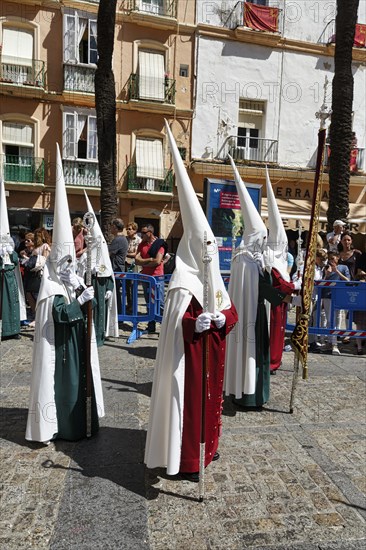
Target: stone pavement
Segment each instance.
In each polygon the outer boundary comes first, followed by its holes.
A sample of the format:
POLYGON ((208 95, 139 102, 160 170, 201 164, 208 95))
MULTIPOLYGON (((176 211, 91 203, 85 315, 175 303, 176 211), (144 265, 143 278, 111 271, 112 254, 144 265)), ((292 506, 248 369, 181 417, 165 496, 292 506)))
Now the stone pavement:
POLYGON ((109 342, 99 351, 107 413, 96 438, 75 443, 56 442, 47 447, 27 442, 24 438, 28 403, 32 341, 32 331, 24 330, 20 341, 6 341, 1 343, 1 438, 1 460, 2 480, 0 548, 5 550, 49 548, 53 550, 152 549, 209 549, 348 550, 366 548, 366 410, 365 400, 366 356, 355 356, 353 344, 341 347, 342 356, 309 355, 309 381, 299 381, 294 415, 288 413, 294 353, 284 353, 283 365, 276 376, 271 377, 271 399, 262 412, 238 412, 226 398, 223 419, 223 433, 220 445, 221 458, 206 469, 206 498, 204 503, 196 502, 198 485, 167 477, 162 469, 146 471, 143 460, 154 361, 158 336, 144 336, 132 345, 126 345, 127 324, 118 340, 109 342))

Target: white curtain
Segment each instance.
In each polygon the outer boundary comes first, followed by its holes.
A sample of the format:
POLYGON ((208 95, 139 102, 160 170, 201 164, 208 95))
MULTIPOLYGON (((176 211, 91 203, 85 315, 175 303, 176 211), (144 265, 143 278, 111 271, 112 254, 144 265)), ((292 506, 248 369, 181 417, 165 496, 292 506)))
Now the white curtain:
POLYGON ((77 130, 76 143, 80 142, 79 141, 87 120, 87 116, 85 115, 78 115, 77 120, 77 130))
POLYGON ((65 116, 64 145, 63 143, 64 149, 64 158, 77 158, 76 149, 76 120, 75 114, 71 113, 66 113, 65 116))
POLYGON ((157 179, 164 180, 164 171, 163 154, 162 141, 157 139, 156 140, 150 139, 136 139, 136 157, 137 177, 157 179))
POLYGON ((76 53, 76 15, 65 15, 64 22, 65 27, 64 36, 64 62, 70 62, 70 61, 74 62, 77 60, 76 53))
POLYGON ((79 47, 89 20, 82 18, 78 17, 78 35, 76 51, 76 59, 79 64, 80 61, 80 56, 79 47))
POLYGON ((89 63, 97 63, 98 54, 97 51, 97 21, 95 20, 89 20, 89 63))
POLYGON ((88 116, 88 149, 87 158, 90 159, 97 159, 97 122, 96 117, 92 116, 88 116))
POLYGON ((142 99, 149 99, 163 101, 165 97, 165 70, 164 55, 159 53, 155 53, 143 51, 139 51, 139 97, 142 99))

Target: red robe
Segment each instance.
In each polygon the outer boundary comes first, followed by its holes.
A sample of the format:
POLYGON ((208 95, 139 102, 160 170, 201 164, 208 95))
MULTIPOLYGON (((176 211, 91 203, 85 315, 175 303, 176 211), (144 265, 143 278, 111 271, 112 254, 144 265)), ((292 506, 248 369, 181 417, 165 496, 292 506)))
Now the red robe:
MULTIPOLYGON (((275 371, 280 367, 282 358, 284 344, 287 310, 287 303, 283 302, 277 306, 271 306, 270 323, 270 370, 275 371)), ((294 284, 283 279, 278 270, 273 267, 271 272, 273 288, 290 295, 294 290, 294 284)))
MULTIPOLYGON (((183 424, 180 471, 190 473, 199 471, 199 456, 201 413, 203 340, 203 333, 195 333, 195 322, 202 309, 197 300, 193 297, 182 321, 185 353, 185 378, 183 424)), ((237 313, 233 303, 230 309, 222 311, 226 318, 226 324, 219 330, 212 321, 209 333, 209 362, 208 391, 206 399, 206 426, 205 467, 210 463, 218 447, 219 437, 221 433, 222 394, 223 386, 226 339, 227 334, 231 331, 238 320, 237 313)))

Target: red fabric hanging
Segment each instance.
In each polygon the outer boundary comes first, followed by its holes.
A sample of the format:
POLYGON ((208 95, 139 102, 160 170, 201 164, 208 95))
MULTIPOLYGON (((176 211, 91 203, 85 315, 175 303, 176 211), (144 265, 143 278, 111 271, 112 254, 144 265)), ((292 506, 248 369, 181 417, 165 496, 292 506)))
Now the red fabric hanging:
POLYGON ((366 24, 358 24, 357 22, 356 27, 354 41, 354 47, 366 47, 366 24))
POLYGON ((279 9, 274 7, 263 6, 245 2, 244 5, 244 25, 247 27, 258 30, 273 32, 278 32, 278 21, 279 9))

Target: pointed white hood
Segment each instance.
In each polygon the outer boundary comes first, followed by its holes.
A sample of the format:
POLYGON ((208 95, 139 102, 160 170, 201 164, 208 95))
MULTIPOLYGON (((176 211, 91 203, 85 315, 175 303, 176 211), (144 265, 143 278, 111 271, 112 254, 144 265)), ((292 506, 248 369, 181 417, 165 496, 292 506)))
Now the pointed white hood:
POLYGON ((0 178, 0 243, 3 244, 8 243, 14 245, 13 241, 10 234, 9 223, 8 218, 7 205, 5 191, 4 181, 0 178))
POLYGON ((165 121, 168 138, 173 160, 178 193, 180 210, 184 232, 178 247, 176 257, 176 267, 171 279, 169 290, 176 288, 183 288, 188 290, 195 296, 199 303, 203 306, 203 241, 205 231, 210 244, 208 250, 212 260, 208 265, 209 291, 209 312, 230 308, 231 303, 220 273, 218 250, 214 235, 199 202, 183 163, 173 136, 167 123, 165 121))
POLYGON ((239 173, 231 156, 229 154, 229 157, 234 173, 236 185, 241 207, 244 224, 244 230, 241 244, 239 248, 244 249, 252 253, 257 252, 263 252, 267 238, 267 229, 257 209, 254 204, 246 187, 239 173))
POLYGON ((275 197, 271 183, 267 166, 266 168, 267 205, 268 211, 268 235, 267 246, 265 252, 265 263, 270 267, 276 268, 284 279, 288 281, 290 280, 287 270, 287 260, 288 240, 275 197))
POLYGON ((45 265, 37 305, 44 299, 53 295, 63 295, 68 298, 67 290, 60 280, 58 274, 69 264, 75 267, 75 248, 71 225, 67 196, 59 147, 57 143, 56 148, 56 184, 54 210, 54 218, 51 251, 45 265))
MULTIPOLYGON (((108 277, 113 276, 113 271, 111 263, 107 244, 99 224, 96 217, 91 203, 84 189, 85 198, 88 212, 91 212, 94 216, 94 224, 91 230, 91 235, 93 239, 91 268, 98 267, 98 277, 108 277)), ((86 254, 83 253, 82 260, 84 271, 86 268, 86 254)))

